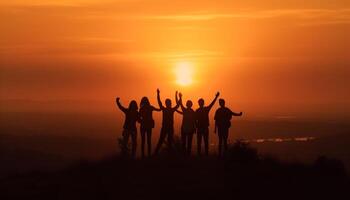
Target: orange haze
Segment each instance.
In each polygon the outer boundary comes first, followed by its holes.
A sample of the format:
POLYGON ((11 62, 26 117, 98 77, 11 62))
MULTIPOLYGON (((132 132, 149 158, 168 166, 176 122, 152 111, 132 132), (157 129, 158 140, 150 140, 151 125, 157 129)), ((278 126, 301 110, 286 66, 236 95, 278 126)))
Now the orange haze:
POLYGON ((161 88, 163 97, 173 97, 175 90, 182 90, 185 99, 190 98, 196 101, 200 97, 205 97, 208 103, 218 89, 234 111, 245 111, 248 116, 348 116, 350 112, 350 1, 300 0, 275 1, 241 0, 237 1, 187 0, 168 1, 156 0, 14 0, 0 3, 0 107, 2 111, 75 110, 102 111, 113 110, 114 97, 119 95, 124 103, 133 98, 138 100, 145 95, 151 97, 154 104, 156 87, 161 88), (180 62, 189 62, 193 68, 191 85, 177 84, 174 69, 180 62))

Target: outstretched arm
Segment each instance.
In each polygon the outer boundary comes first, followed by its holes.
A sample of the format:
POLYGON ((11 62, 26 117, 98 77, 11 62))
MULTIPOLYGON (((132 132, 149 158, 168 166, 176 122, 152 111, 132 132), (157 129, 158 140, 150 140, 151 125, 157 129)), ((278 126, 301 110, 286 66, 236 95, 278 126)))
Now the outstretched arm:
POLYGON ((160 91, 161 90, 157 89, 157 99, 159 106, 161 110, 164 109, 164 108, 161 101, 160 96, 160 91))
POLYGON ((234 116, 242 116, 243 113, 242 112, 238 113, 236 113, 231 111, 231 114, 234 116))
POLYGON ((116 101, 117 105, 119 109, 125 113, 127 110, 126 108, 122 106, 120 102, 120 98, 118 97, 117 96, 116 101))
POLYGON ((178 113, 181 114, 183 114, 183 112, 178 110, 174 110, 178 113))
POLYGON ((156 111, 161 111, 161 109, 160 108, 156 108, 152 106, 153 110, 156 111))
POLYGON ((220 94, 221 93, 217 92, 215 97, 211 103, 208 107, 210 109, 213 107, 218 98, 220 94))

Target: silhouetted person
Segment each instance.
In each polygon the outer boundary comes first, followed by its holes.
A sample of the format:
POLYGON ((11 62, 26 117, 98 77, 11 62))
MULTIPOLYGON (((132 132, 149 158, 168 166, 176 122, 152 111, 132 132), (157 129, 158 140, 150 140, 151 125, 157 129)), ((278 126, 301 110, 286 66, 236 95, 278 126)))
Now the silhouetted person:
POLYGON ((144 148, 145 150, 146 136, 147 138, 147 147, 148 156, 151 156, 151 152, 152 144, 151 146, 152 138, 152 130, 155 126, 155 123, 152 115, 153 111, 160 111, 162 110, 154 107, 155 106, 150 105, 149 99, 147 97, 143 97, 141 100, 140 105, 140 112, 139 110, 140 115, 140 119, 141 127, 140 125, 141 139, 141 154, 144 158, 145 154, 144 148))
POLYGON ((214 99, 209 106, 204 106, 205 102, 202 98, 198 100, 199 107, 196 111, 196 117, 197 137, 197 149, 198 155, 201 155, 201 147, 202 139, 203 137, 205 148, 205 154, 208 155, 209 153, 209 113, 211 109, 215 103, 217 99, 220 94, 218 91, 214 99))
MULTIPOLYGON (((166 99, 165 101, 166 107, 164 107, 161 101, 160 96, 160 92, 158 88, 157 91, 157 98, 159 106, 162 111, 162 125, 160 133, 160 137, 158 143, 156 147, 155 152, 156 156, 158 154, 161 147, 164 142, 166 137, 167 137, 167 141, 170 148, 171 148, 173 143, 174 127, 174 112, 178 109, 179 105, 178 101, 176 105, 177 106, 173 107, 172 108, 172 103, 170 99, 166 99)), ((177 91, 175 95, 176 97, 177 95, 177 91)))
POLYGON ((232 116, 242 116, 242 112, 238 113, 232 112, 229 108, 225 107, 225 100, 220 98, 219 102, 220 108, 216 111, 214 119, 215 119, 215 134, 217 131, 219 140, 218 150, 219 156, 221 156, 225 154, 227 150, 227 142, 229 134, 229 129, 231 126, 231 122, 232 116), (222 152, 222 145, 224 146, 224 150, 222 152))
POLYGON ((182 99, 182 95, 183 94, 179 93, 180 99, 176 98, 176 101, 179 102, 182 111, 176 111, 183 115, 183 117, 181 129, 181 138, 183 150, 185 155, 191 155, 192 144, 193 134, 195 133, 196 127, 196 116, 195 112, 192 108, 193 104, 189 99, 186 103, 186 107, 183 106, 182 99))
POLYGON ((125 113, 125 119, 123 127, 123 134, 124 144, 127 145, 129 140, 130 135, 131 136, 132 142, 132 153, 131 151, 132 157, 136 157, 137 137, 137 131, 136 124, 139 119, 138 106, 136 101, 131 101, 128 108, 123 107, 120 102, 119 96, 116 100, 117 105, 121 111, 125 113))

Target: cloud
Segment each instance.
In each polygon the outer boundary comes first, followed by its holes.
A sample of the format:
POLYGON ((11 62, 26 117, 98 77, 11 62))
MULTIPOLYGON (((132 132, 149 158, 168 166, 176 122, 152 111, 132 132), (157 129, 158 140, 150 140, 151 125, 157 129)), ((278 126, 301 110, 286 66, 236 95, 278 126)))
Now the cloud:
POLYGON ((273 18, 288 17, 301 20, 318 20, 322 19, 326 23, 335 23, 339 22, 342 23, 350 21, 350 9, 279 9, 275 10, 249 11, 240 12, 224 13, 214 13, 192 14, 170 15, 160 15, 128 16, 130 17, 125 16, 118 19, 123 19, 131 18, 129 19, 158 20, 163 20, 186 21, 206 21, 210 20, 233 19, 266 19, 273 18))
POLYGON ((309 25, 318 24, 322 25, 333 24, 350 24, 350 8, 346 8, 344 9, 272 9, 260 10, 234 11, 225 12, 201 11, 195 10, 192 12, 179 12, 175 14, 170 14, 158 13, 156 11, 145 14, 141 12, 133 11, 129 13, 122 12, 116 13, 111 10, 107 11, 99 10, 93 10, 87 11, 85 15, 78 16, 82 19, 108 19, 122 21, 173 21, 177 22, 196 21, 232 20, 258 20, 281 19, 289 19, 297 21, 297 25, 309 25))
POLYGON ((1 5, 10 6, 76 6, 83 5, 100 2, 110 2, 107 0, 102 0, 98 1, 94 0, 44 0, 46 1, 40 0, 12 0, 10 1, 4 1, 0 3, 0 7, 1 5))
POLYGON ((127 20, 176 21, 180 22, 185 21, 200 21, 223 20, 258 19, 289 18, 297 20, 304 20, 306 24, 313 24, 310 22, 315 21, 315 24, 323 24, 346 23, 350 22, 350 8, 345 7, 341 8, 327 9, 323 8, 317 9, 292 9, 288 8, 282 9, 252 9, 238 10, 232 5, 228 5, 228 9, 223 9, 222 5, 218 5, 218 9, 214 11, 209 7, 189 7, 185 9, 181 8, 175 10, 164 7, 164 3, 154 4, 150 3, 149 5, 141 6, 142 1, 138 0, 115 0, 117 1, 105 0, 100 1, 94 0, 64 0, 58 1, 54 0, 44 1, 24 1, 16 0, 11 3, 0 3, 0 14, 4 12, 17 13, 12 11, 17 11, 18 14, 35 13, 42 13, 46 15, 62 15, 62 17, 69 17, 77 19, 81 19, 90 20, 90 19, 103 20, 109 19, 116 20, 127 20))

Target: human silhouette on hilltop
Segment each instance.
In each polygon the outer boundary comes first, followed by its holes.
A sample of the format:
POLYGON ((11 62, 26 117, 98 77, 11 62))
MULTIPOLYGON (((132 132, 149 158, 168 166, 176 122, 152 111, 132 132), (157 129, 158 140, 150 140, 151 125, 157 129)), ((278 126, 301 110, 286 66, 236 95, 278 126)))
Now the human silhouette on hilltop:
POLYGON ((136 124, 139 119, 138 106, 136 101, 131 101, 128 108, 123 107, 120 102, 120 98, 118 96, 116 99, 117 106, 125 115, 125 119, 123 127, 123 131, 122 135, 123 135, 124 144, 128 144, 129 139, 130 135, 132 139, 132 157, 136 157, 137 137, 137 131, 136 124))
POLYGON ((202 99, 202 98, 198 100, 199 107, 196 111, 196 117, 197 137, 197 149, 198 155, 201 155, 201 147, 202 139, 203 137, 205 148, 205 155, 207 155, 208 157, 209 151, 209 113, 211 109, 215 103, 220 94, 218 91, 214 99, 209 106, 204 106, 205 104, 204 99, 202 99))
POLYGON ((231 122, 232 116, 242 116, 243 112, 237 113, 235 113, 225 106, 225 100, 223 99, 219 99, 219 102, 220 108, 218 108, 215 114, 214 121, 215 119, 215 134, 217 131, 219 140, 218 150, 219 156, 221 156, 225 154, 227 150, 227 145, 229 133, 229 129, 231 126, 231 122), (222 144, 224 147, 224 151, 222 151, 222 144))
POLYGON ((140 106, 140 112, 139 110, 140 115, 140 119, 141 127, 140 125, 141 139, 141 157, 145 157, 145 150, 146 136, 147 138, 147 148, 148 156, 151 156, 151 152, 152 144, 151 145, 152 139, 152 130, 155 126, 155 122, 152 115, 153 111, 161 111, 161 109, 156 108, 150 104, 149 100, 146 96, 141 99, 140 106))
MULTIPOLYGON (((145 144, 147 138, 147 150, 148 156, 150 156, 152 147, 151 143, 152 137, 152 130, 155 126, 155 122, 152 115, 153 111, 162 111, 162 125, 158 142, 155 149, 154 154, 157 155, 166 139, 170 150, 173 146, 174 140, 174 113, 177 112, 183 115, 181 130, 181 142, 184 155, 191 155, 193 135, 197 132, 197 151, 199 156, 201 156, 202 149, 201 147, 203 138, 204 143, 205 155, 208 156, 209 152, 209 114, 211 109, 216 102, 221 93, 216 93, 215 97, 209 105, 205 107, 205 103, 202 98, 198 100, 199 107, 195 112, 192 108, 193 104, 191 100, 187 100, 186 107, 183 105, 182 98, 182 93, 175 92, 176 106, 172 107, 172 103, 169 98, 165 100, 165 108, 163 105, 160 96, 160 90, 157 88, 157 100, 160 108, 156 108, 150 104, 149 100, 146 96, 141 99, 139 113, 136 101, 131 101, 128 108, 123 107, 120 102, 120 97, 115 98, 118 108, 125 114, 125 119, 123 127, 123 143, 127 146, 130 135, 132 139, 132 147, 131 151, 132 157, 136 157, 137 139, 137 132, 136 123, 140 121, 141 143, 141 156, 145 157, 145 144), (181 111, 176 110, 181 106, 181 111)), ((242 112, 238 113, 235 113, 225 106, 225 99, 219 99, 220 108, 216 110, 214 119, 215 121, 215 133, 218 133, 219 144, 218 147, 218 153, 220 157, 227 151, 228 139, 232 116, 242 116, 242 112)))
MULTIPOLYGON (((174 112, 180 107, 179 102, 176 102, 176 106, 172 108, 172 103, 170 99, 166 99, 165 102, 166 107, 164 107, 160 98, 160 91, 161 90, 157 89, 157 98, 159 106, 162 111, 162 125, 159 140, 155 150, 155 154, 156 156, 159 152, 161 147, 164 142, 166 137, 167 137, 167 141, 170 148, 173 144, 174 130, 174 112)), ((176 97, 177 95, 177 91, 175 95, 176 97)))
POLYGON ((193 104, 191 100, 186 101, 186 107, 183 106, 182 99, 182 95, 180 92, 179 95, 180 98, 179 101, 176 95, 176 101, 178 101, 182 111, 176 111, 183 115, 183 117, 181 129, 181 138, 183 150, 185 155, 191 155, 192 143, 193 136, 195 132, 196 128, 196 114, 194 110, 192 108, 193 104))

